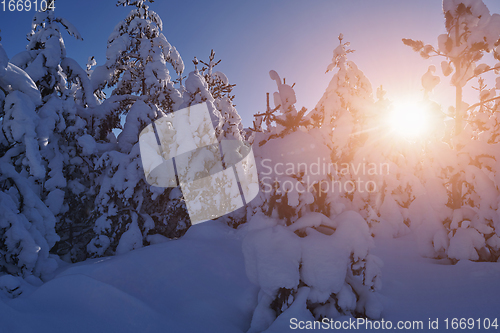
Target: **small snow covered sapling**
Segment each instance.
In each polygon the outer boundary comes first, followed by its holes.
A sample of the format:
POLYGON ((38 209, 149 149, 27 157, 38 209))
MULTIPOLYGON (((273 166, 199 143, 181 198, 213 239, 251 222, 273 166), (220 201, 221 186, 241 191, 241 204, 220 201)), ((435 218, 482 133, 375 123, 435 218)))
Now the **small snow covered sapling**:
MULTIPOLYGON (((215 66, 216 66, 223 60, 214 61, 215 57, 215 53, 213 48, 209 57, 209 61, 205 62, 201 60, 198 61, 207 67, 202 67, 201 72, 205 79, 207 83, 211 93, 215 100, 224 97, 228 97, 232 102, 235 96, 231 94, 236 84, 229 84, 227 76, 223 73, 219 71, 214 71, 215 66)), ((195 67, 197 64, 195 61, 195 67)))
MULTIPOLYGON (((213 99, 213 105, 215 109, 216 115, 214 124, 216 135, 219 141, 224 140, 245 140, 244 130, 241 118, 234 104, 234 99, 233 90, 236 84, 230 84, 227 76, 222 72, 214 68, 221 63, 221 59, 215 61, 215 53, 212 49, 208 61, 199 60, 195 57, 193 61, 195 68, 194 74, 198 69, 200 62, 203 66, 199 71, 199 75, 204 78, 206 85, 198 87, 199 91, 185 95, 191 100, 190 95, 195 95, 200 94, 202 90, 207 88, 213 99)), ((243 207, 219 219, 222 220, 229 225, 236 228, 241 224, 246 222, 246 208, 243 207)), ((192 80, 195 76, 190 74, 192 80)))
MULTIPOLYGON (((199 60, 204 66, 201 68, 200 73, 204 78, 210 92, 214 100, 214 105, 220 114, 222 119, 221 126, 217 130, 219 140, 225 139, 234 140, 241 140, 242 138, 243 125, 240 117, 233 102, 235 97, 232 93, 236 84, 230 84, 228 78, 223 72, 214 70, 215 67, 220 64, 221 60, 215 61, 215 53, 212 49, 208 62, 206 62, 199 60)), ((195 57, 195 69, 199 61, 195 57)))

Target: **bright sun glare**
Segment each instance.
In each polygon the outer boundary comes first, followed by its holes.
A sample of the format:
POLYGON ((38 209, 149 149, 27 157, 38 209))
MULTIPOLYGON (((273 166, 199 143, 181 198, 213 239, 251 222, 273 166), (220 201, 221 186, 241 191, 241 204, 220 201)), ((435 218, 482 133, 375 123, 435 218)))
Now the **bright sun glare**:
POLYGON ((429 128, 429 120, 428 113, 425 107, 424 107, 417 102, 398 102, 393 104, 393 108, 389 117, 389 124, 392 131, 405 138, 415 138, 424 134, 429 128))

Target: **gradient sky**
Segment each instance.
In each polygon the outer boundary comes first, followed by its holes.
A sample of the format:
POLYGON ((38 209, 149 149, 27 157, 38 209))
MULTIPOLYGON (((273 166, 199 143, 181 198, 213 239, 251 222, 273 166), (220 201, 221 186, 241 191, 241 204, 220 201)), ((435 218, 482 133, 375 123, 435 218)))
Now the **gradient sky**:
MULTIPOLYGON (((276 70, 287 83, 296 83, 297 107, 314 108, 334 74, 324 72, 330 63, 333 50, 338 44, 337 36, 343 32, 345 42, 350 40, 352 49, 357 51, 349 56, 370 80, 374 89, 382 84, 387 91, 389 99, 400 99, 407 95, 422 95, 421 77, 432 63, 439 65, 441 60, 424 60, 401 42, 402 38, 419 39, 437 46, 437 36, 445 31, 440 0, 403 1, 399 0, 299 0, 209 1, 166 1, 158 0, 149 6, 159 14, 163 21, 163 32, 169 42, 179 50, 186 66, 186 73, 194 69, 191 59, 195 56, 206 61, 211 49, 215 50, 217 59, 223 59, 217 68, 227 75, 231 83, 235 83, 236 104, 245 126, 250 126, 253 119, 252 114, 265 111, 266 93, 276 91, 275 82, 269 78, 269 70, 276 70)), ((68 56, 74 58, 84 67, 89 56, 95 55, 99 66, 105 62, 106 42, 115 25, 127 15, 131 8, 117 7, 114 0, 93 0, 79 1, 56 1, 56 15, 64 17, 75 25, 85 41, 78 41, 63 32, 68 56)), ((1 43, 10 57, 25 49, 26 38, 34 12, 0 12, 1 43)), ((446 77, 430 97, 447 106, 453 103, 446 77)), ((500 0, 483 0, 492 13, 500 13, 500 0)))

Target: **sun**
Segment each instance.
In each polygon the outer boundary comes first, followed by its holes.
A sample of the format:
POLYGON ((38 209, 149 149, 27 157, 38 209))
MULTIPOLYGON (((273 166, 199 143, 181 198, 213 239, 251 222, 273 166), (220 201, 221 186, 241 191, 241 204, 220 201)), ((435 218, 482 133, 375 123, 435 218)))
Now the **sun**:
POLYGON ((399 136, 410 139, 416 139, 421 136, 426 134, 430 128, 430 120, 427 108, 420 103, 407 101, 408 102, 395 102, 389 114, 388 123, 391 130, 393 132, 399 136))

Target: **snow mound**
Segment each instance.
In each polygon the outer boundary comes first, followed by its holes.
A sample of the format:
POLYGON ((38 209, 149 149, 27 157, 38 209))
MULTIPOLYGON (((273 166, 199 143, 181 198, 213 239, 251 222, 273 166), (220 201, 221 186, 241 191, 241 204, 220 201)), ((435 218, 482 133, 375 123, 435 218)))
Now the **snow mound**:
MULTIPOLYGON (((217 222, 208 222, 190 228, 185 238, 161 243, 113 257, 90 259, 84 262, 67 266, 59 271, 54 279, 14 299, 0 299, 0 310, 4 315, 1 328, 14 333, 43 332, 74 332, 78 333, 99 332, 143 332, 147 333, 172 332, 246 332, 250 326, 251 314, 256 304, 257 290, 246 278, 240 241, 236 240, 234 230, 217 222)), ((0 290, 5 286, 13 289, 17 282, 11 277, 0 277, 0 290)))

